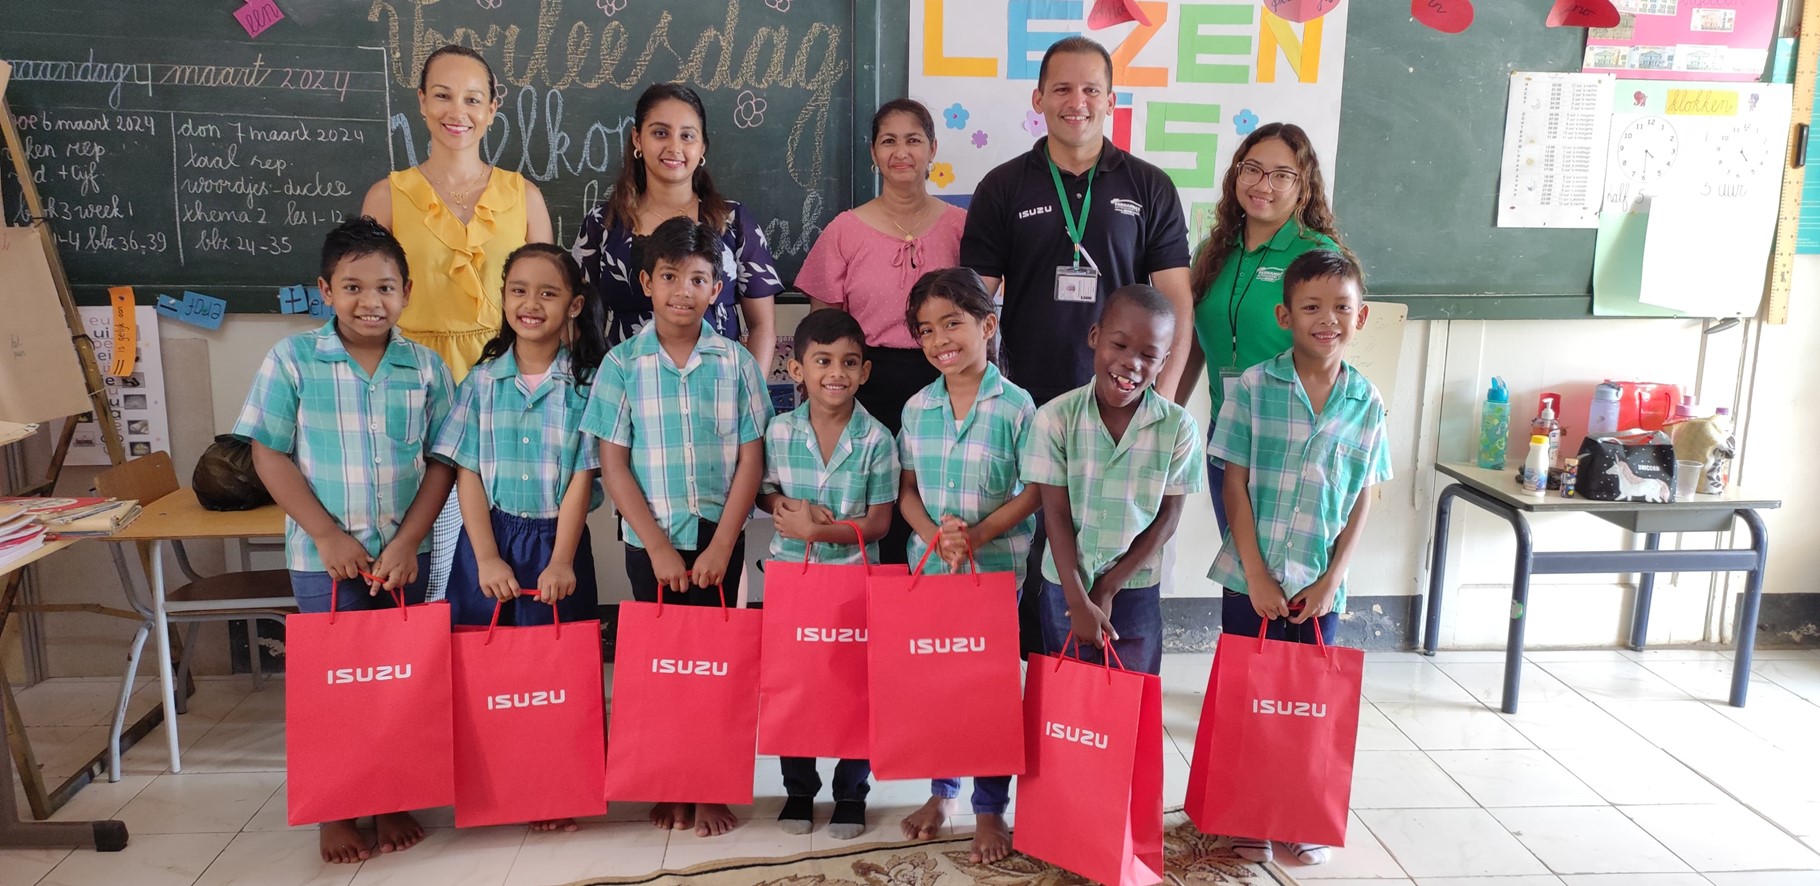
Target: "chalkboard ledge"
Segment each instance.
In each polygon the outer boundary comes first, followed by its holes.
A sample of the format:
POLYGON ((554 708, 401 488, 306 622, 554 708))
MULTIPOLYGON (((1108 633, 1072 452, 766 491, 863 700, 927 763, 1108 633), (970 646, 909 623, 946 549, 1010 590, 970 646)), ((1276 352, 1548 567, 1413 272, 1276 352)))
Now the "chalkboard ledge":
POLYGON ((1408 295, 1371 293, 1367 300, 1402 303, 1409 307, 1408 320, 1534 320, 1589 319, 1593 317, 1591 296, 1586 294, 1437 294, 1408 295))

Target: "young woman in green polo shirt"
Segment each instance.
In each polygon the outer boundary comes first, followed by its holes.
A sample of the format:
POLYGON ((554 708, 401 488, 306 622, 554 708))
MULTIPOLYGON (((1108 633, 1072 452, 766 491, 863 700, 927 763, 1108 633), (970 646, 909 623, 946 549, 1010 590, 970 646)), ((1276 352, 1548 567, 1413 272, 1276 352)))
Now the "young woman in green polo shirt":
MULTIPOLYGON (((1195 343, 1175 398, 1185 405, 1197 375, 1205 366, 1211 399, 1209 433, 1224 401, 1225 385, 1247 368, 1277 355, 1291 347, 1290 333, 1278 325, 1274 310, 1282 302, 1283 272, 1294 259, 1313 249, 1335 249, 1351 256, 1339 239, 1319 162, 1306 132, 1293 123, 1269 123, 1254 129, 1238 147, 1224 177, 1214 228, 1197 250, 1191 269, 1191 286, 1195 296, 1195 343)), ((1224 467, 1209 461, 1209 488, 1220 489, 1224 467)), ((1221 496, 1213 496, 1218 525, 1223 533, 1228 523, 1221 496)))

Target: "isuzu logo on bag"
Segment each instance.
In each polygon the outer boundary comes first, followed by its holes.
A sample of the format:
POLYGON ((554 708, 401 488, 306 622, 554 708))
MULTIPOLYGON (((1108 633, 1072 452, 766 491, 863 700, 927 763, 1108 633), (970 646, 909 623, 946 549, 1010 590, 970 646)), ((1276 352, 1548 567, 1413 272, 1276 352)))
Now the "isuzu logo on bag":
POLYGON ((986 637, 968 637, 960 636, 949 638, 916 638, 908 640, 910 655, 982 652, 986 650, 986 637))
POLYGON ((1045 721, 1045 734, 1049 737, 1100 749, 1105 749, 1108 745, 1108 738, 1107 734, 1091 730, 1068 726, 1052 721, 1045 721))
POLYGON ((563 704, 566 700, 566 690, 552 690, 527 693, 514 693, 493 695, 487 698, 487 710, 494 710, 554 705, 563 704))
POLYGON ((868 630, 863 628, 831 628, 799 627, 796 631, 796 639, 801 642, 854 643, 865 643, 868 639, 868 630))
POLYGON ((1326 703, 1293 702, 1285 700, 1267 699, 1252 699, 1252 707, 1253 713, 1289 716, 1324 718, 1327 714, 1327 707, 1326 703))
POLYGON ((725 676, 729 673, 729 664, 724 661, 661 659, 652 659, 652 672, 662 674, 725 676))
POLYGON ((412 674, 412 665, 404 664, 361 668, 349 668, 333 669, 326 672, 327 684, 332 685, 408 679, 412 674))

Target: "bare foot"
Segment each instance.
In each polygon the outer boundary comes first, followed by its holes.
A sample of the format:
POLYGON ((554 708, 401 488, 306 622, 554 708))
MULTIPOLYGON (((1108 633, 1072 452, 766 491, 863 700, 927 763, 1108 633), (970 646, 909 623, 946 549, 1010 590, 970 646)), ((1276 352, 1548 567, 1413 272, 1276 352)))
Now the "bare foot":
POLYGON ((911 840, 930 840, 936 838, 949 813, 950 800, 937 796, 931 796, 921 807, 902 821, 900 825, 904 838, 911 840))
POLYGON ((557 831, 574 832, 580 829, 577 823, 572 817, 559 819, 534 821, 529 824, 533 831, 557 831))
POLYGON ((405 850, 422 841, 425 835, 423 828, 408 811, 379 815, 374 817, 379 852, 386 853, 405 850))
POLYGON ((656 803, 650 812, 650 819, 655 827, 662 830, 685 829, 693 827, 693 804, 673 803, 656 803))
POLYGON ((719 836, 729 832, 737 826, 738 819, 725 804, 705 804, 696 805, 696 823, 695 832, 699 837, 719 836))
POLYGON ((1008 856, 1012 850, 1011 834, 1002 815, 996 814, 976 814, 975 834, 971 843, 970 860, 975 863, 989 864, 998 862, 1008 856))
POLYGON ((358 830, 353 819, 323 822, 319 827, 319 842, 321 857, 326 863, 359 863, 369 858, 373 844, 370 838, 358 830))

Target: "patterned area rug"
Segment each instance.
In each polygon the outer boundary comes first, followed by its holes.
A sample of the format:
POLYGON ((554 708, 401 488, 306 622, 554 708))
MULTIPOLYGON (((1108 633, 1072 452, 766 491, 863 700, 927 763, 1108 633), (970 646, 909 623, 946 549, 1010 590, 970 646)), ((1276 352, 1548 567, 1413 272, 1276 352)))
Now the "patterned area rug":
MULTIPOLYGON (((643 876, 586 880, 576 886, 629 886, 636 883, 652 886, 968 886, 1088 886, 1092 881, 1017 853, 992 866, 970 863, 968 835, 941 840, 863 845, 770 859, 728 859, 698 865, 679 872, 664 871, 643 876)), ((1178 811, 1166 815, 1165 857, 1169 883, 1193 886, 1224 884, 1266 885, 1282 883, 1262 867, 1235 857, 1226 839, 1202 834, 1178 811)))

